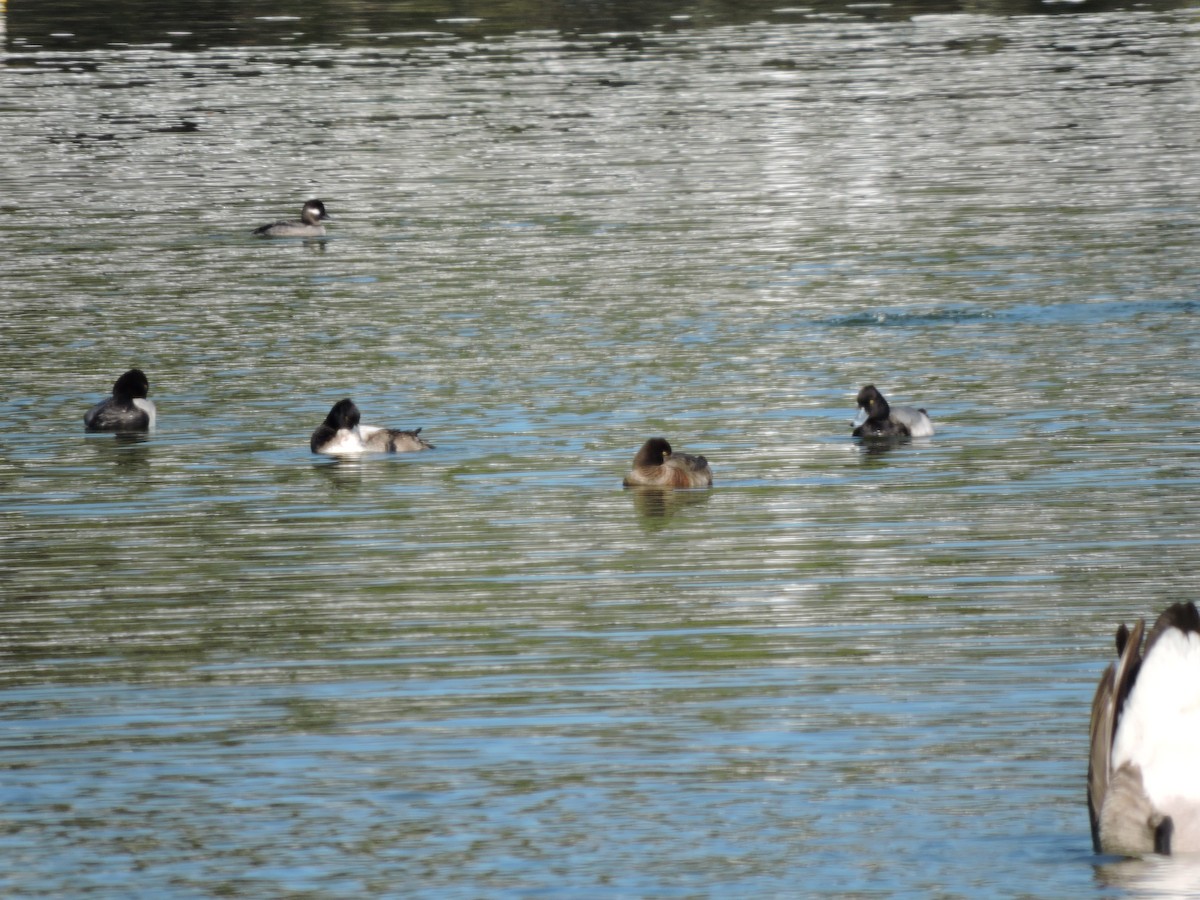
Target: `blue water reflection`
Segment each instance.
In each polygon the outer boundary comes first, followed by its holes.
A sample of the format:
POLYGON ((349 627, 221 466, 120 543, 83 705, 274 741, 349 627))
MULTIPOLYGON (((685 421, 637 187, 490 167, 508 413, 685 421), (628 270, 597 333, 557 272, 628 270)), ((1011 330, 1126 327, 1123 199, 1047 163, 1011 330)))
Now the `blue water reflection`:
POLYGON ((1197 210, 1200 206, 1193 22, 1170 5, 981 7, 684 5, 458 7, 328 2, 279 15, 199 4, 181 24, 177 6, 103 8, 112 22, 95 32, 49 17, 64 8, 92 23, 101 6, 10 7, 0 89, 6 145, 0 415, 0 716, 2 892, 10 896, 376 895, 493 896, 886 894, 1060 897, 1179 884, 1187 869, 1168 863, 1120 864, 1091 855, 1083 788, 1087 707, 1117 624, 1192 595, 1196 563, 1197 210), (437 451, 353 460, 314 458, 307 439, 334 401, 347 395, 379 421, 424 428, 437 451), (140 441, 83 435, 81 414, 133 364, 149 372, 160 427, 140 441), (658 433, 711 459, 714 490, 663 494, 620 487, 636 447, 658 433), (855 394, 864 383, 928 406, 938 434, 876 449, 850 439, 855 394), (250 230, 316 195, 338 216, 322 242, 256 241, 250 230))

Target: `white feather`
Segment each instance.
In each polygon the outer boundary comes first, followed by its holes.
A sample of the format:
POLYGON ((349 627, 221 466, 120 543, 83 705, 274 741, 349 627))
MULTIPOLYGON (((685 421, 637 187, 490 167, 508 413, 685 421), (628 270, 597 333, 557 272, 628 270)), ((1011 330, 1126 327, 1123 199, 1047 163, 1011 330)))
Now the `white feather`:
POLYGON ((141 398, 133 398, 133 405, 147 413, 149 419, 148 426, 148 430, 154 430, 156 425, 156 407, 152 400, 141 398))
POLYGON ((370 426, 360 424, 356 429, 359 435, 360 441, 365 445, 368 440, 374 435, 384 430, 382 427, 370 426))
POLYGON ((359 432, 359 428, 349 429, 344 428, 338 430, 333 438, 319 449, 321 453, 329 455, 355 455, 364 453, 366 449, 363 439, 359 432))
POLYGON ((1186 634, 1172 627, 1160 636, 1143 661, 1134 686, 1123 707, 1113 746, 1112 759, 1114 772, 1124 762, 1132 762, 1140 768, 1146 793, 1155 808, 1179 815, 1181 802, 1184 806, 1200 804, 1200 634, 1186 634))

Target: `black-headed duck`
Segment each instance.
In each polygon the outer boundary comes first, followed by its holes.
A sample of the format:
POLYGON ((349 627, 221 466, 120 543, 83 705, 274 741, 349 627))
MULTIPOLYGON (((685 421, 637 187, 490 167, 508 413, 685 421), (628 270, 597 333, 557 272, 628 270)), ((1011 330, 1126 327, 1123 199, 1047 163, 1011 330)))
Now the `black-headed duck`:
POLYGON ((325 235, 326 231, 322 221, 332 221, 332 217, 327 213, 321 200, 313 199, 306 202, 302 208, 300 221, 279 221, 256 228, 253 234, 268 237, 317 237, 325 235))
POLYGON ((853 423, 853 437, 923 437, 935 434, 933 424, 925 409, 891 406, 872 383, 863 387, 857 395, 858 414, 853 423))
POLYGON ((329 455, 355 455, 374 452, 409 452, 433 449, 434 446, 420 437, 420 428, 410 431, 385 428, 360 424, 360 411, 351 399, 347 398, 336 402, 322 423, 311 435, 310 446, 313 453, 329 455))
POLYGON ((85 429, 90 432, 144 432, 153 430, 156 423, 156 405, 148 399, 149 383, 146 375, 141 369, 135 368, 124 372, 114 383, 111 396, 91 407, 84 415, 85 429))

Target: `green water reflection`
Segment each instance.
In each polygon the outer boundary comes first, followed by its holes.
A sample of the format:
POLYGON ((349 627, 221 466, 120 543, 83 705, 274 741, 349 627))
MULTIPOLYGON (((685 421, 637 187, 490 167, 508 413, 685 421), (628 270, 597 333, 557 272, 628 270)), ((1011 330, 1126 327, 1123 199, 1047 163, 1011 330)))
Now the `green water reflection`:
POLYGON ((1152 880, 1143 870, 1092 870, 1083 794, 1087 706, 1116 623, 1193 594, 1196 563, 1197 210, 1200 204, 1193 22, 1166 7, 1053 7, 1056 15, 1004 16, 911 5, 838 7, 493 5, 297 4, 283 21, 273 6, 198 6, 184 29, 173 5, 104 7, 109 31, 78 28, 60 6, 10 5, 0 107, 5 135, 0 378, 0 792, 0 890, 9 896, 344 895, 691 895, 867 894, 1081 896, 1106 879, 1152 880), (307 438, 334 400, 352 395, 369 423, 425 428, 435 452, 351 462, 313 458, 307 438), (707 455, 717 477, 713 490, 662 494, 620 487, 636 447, 656 433, 707 455), (83 435, 81 414, 133 364, 149 372, 160 427, 139 442, 83 435), (855 392, 867 382, 934 415, 934 438, 872 449, 849 438, 855 392), (320 244, 253 239, 253 227, 294 212, 306 196, 322 196, 337 219, 320 244))

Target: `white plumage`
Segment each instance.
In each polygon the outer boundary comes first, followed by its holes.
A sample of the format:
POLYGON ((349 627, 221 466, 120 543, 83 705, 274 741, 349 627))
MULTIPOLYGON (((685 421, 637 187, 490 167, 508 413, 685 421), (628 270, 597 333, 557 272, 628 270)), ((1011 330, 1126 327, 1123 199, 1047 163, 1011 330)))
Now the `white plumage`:
POLYGON ((1130 633, 1121 628, 1117 638, 1119 657, 1103 675, 1093 700, 1088 793, 1095 850, 1131 856, 1152 852, 1200 854, 1200 617, 1193 603, 1172 605, 1159 616, 1142 652, 1141 641, 1145 623, 1139 620, 1130 633))

